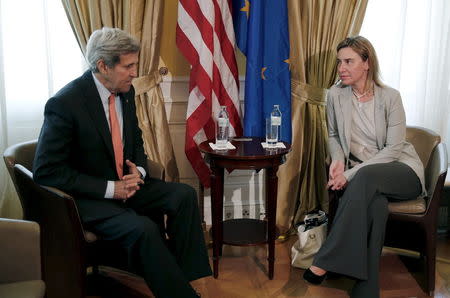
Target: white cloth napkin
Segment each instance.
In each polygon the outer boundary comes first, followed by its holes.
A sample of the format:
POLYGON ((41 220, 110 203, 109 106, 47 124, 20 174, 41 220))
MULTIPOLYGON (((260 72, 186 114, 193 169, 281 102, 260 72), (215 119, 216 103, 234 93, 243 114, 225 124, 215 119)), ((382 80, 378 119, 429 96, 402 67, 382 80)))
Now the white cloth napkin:
POLYGON ((209 144, 212 149, 215 150, 229 150, 236 149, 236 147, 232 144, 229 142, 227 142, 226 147, 227 148, 218 148, 216 144, 210 142, 209 144))
POLYGON ((262 142, 261 144, 263 148, 269 148, 267 149, 276 148, 281 148, 285 149, 287 147, 281 142, 277 142, 276 144, 269 147, 267 143, 266 142, 262 142))

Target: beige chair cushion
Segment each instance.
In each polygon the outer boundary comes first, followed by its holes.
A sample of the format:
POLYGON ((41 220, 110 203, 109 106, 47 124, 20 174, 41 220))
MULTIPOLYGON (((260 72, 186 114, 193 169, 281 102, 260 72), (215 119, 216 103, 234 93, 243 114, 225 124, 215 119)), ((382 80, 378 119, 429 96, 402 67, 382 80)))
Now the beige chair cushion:
POLYGON ((0 284, 0 297, 17 298, 40 298, 44 297, 45 291, 45 283, 41 280, 33 280, 29 281, 17 282, 10 283, 6 283, 0 284))
POLYGON ((388 208, 390 213, 399 213, 416 214, 420 214, 425 212, 426 210, 426 203, 424 199, 422 198, 418 198, 418 199, 406 201, 404 202, 391 202, 388 204, 388 208))
MULTIPOLYGON (((14 283, 14 282, 30 280, 41 280, 41 262, 40 239, 40 226, 35 222, 12 219, 0 218, 0 233, 1 237, 0 244, 0 284, 14 283)), ((0 297, 5 297, 1 295, 0 297)))

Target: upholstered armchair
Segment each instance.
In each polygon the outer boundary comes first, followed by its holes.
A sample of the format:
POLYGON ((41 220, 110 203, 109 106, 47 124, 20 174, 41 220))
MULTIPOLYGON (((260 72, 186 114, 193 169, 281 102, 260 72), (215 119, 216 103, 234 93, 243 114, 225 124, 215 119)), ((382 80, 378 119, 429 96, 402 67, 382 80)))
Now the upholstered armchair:
POLYGON ((36 298, 40 298, 44 297, 45 291, 45 285, 41 277, 40 231, 39 226, 36 222, 0 218, 0 297, 17 298, 21 297, 36 298))
POLYGON ((385 244, 387 246, 411 250, 419 252, 424 262, 424 272, 426 279, 425 289, 430 296, 434 295, 435 283, 436 248, 438 213, 448 166, 447 151, 445 146, 438 135, 432 131, 421 127, 408 127, 406 137, 409 142, 413 144, 425 167, 425 185, 427 192, 427 197, 401 203, 393 202, 389 203, 389 215, 386 229, 385 244))
MULTIPOLYGON (((432 131, 426 128, 409 126, 406 130, 406 140, 414 146, 425 168, 425 185, 427 192, 427 197, 403 202, 392 202, 388 203, 389 215, 386 229, 385 242, 386 246, 405 249, 419 252, 424 262, 424 272, 427 282, 424 290, 432 297, 435 287, 436 242, 437 234, 437 230, 438 212, 448 165, 446 145, 442 143, 439 135, 432 131)), ((337 208, 342 191, 329 191, 329 218, 331 223, 337 208)))
MULTIPOLYGON (((127 260, 123 251, 123 258, 117 257, 120 253, 114 252, 114 257, 108 254, 111 245, 84 228, 80 219, 74 198, 70 195, 53 187, 47 187, 36 184, 33 180, 31 170, 37 141, 31 141, 11 146, 4 151, 4 160, 13 181, 22 205, 25 219, 36 221, 41 226, 41 237, 43 276, 47 289, 47 298, 76 298, 85 297, 87 288, 87 271, 97 274, 99 265, 106 265, 121 269, 127 269, 127 260), (87 270, 90 266, 91 270, 87 270)), ((160 165, 148 159, 149 175, 156 178, 164 179, 164 170, 160 165)))

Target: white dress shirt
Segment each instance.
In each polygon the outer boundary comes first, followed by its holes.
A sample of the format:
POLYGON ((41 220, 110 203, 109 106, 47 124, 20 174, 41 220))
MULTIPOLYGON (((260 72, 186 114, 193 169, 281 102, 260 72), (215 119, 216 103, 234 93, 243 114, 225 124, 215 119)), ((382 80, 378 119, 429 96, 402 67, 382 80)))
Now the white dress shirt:
MULTIPOLYGON (((96 77, 93 72, 92 75, 100 97, 108 123, 109 128, 110 127, 109 106, 109 97, 111 93, 96 77)), ((115 98, 115 104, 117 116, 119 123, 120 131, 122 139, 122 143, 124 144, 123 135, 123 119, 122 106, 121 102, 120 97, 116 95, 115 98)), ((112 199, 114 195, 114 181, 108 181, 105 193, 105 198, 109 198, 112 199)), ((146 175, 146 171, 142 167, 138 166, 137 168, 140 172, 142 176, 142 179, 144 179, 146 175)))

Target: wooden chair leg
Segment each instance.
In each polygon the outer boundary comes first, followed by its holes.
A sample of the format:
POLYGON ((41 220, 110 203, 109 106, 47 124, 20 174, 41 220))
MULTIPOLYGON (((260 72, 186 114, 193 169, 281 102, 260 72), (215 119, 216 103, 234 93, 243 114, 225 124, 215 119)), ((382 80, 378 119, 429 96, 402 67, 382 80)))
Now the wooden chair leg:
POLYGON ((426 246, 426 250, 425 263, 426 269, 425 271, 427 284, 426 285, 427 292, 429 296, 433 297, 434 295, 435 285, 435 281, 436 259, 436 239, 435 239, 428 242, 427 242, 426 246))
POLYGON ((204 218, 204 186, 199 182, 198 203, 200 211, 200 215, 202 224, 206 229, 206 224, 204 218))

